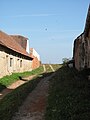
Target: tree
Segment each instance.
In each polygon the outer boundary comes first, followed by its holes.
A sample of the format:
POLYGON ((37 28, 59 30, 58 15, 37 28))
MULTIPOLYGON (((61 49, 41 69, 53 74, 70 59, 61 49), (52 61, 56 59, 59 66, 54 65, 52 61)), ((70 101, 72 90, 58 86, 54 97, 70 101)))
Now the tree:
POLYGON ((67 58, 63 58, 62 60, 63 64, 65 64, 71 59, 67 58))

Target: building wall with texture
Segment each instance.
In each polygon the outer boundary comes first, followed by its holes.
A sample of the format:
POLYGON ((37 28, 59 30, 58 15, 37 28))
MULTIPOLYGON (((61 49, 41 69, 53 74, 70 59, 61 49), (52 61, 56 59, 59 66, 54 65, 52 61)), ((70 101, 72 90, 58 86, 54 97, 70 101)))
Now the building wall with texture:
POLYGON ((80 70, 87 69, 89 68, 90 70, 90 5, 88 11, 88 12, 86 20, 86 22, 85 26, 84 31, 80 36, 75 39, 74 44, 73 59, 74 57, 75 65, 76 69, 80 70))
POLYGON ((32 69, 35 69, 39 67, 40 65, 40 55, 36 52, 34 48, 30 48, 30 56, 33 57, 32 64, 32 69))
POLYGON ((84 35, 83 32, 80 36, 75 39, 74 44, 74 57, 75 65, 76 69, 80 70, 84 68, 85 66, 85 55, 86 57, 85 50, 85 46, 84 35))
POLYGON ((0 67, 0 78, 4 76, 9 75, 13 73, 21 72, 30 71, 32 70, 32 60, 26 59, 24 56, 20 55, 19 54, 12 51, 2 46, 0 46, 0 64, 1 62, 0 67))

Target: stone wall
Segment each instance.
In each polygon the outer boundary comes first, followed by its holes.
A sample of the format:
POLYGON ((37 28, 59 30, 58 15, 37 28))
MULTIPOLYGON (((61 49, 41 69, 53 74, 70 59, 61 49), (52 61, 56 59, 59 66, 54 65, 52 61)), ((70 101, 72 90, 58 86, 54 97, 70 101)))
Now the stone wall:
POLYGON ((83 33, 75 39, 74 44, 73 59, 74 57, 75 65, 76 69, 81 70, 90 68, 90 5, 88 11, 88 12, 86 20, 85 28, 83 33))
POLYGON ((26 57, 22 55, 12 51, 13 50, 11 50, 0 45, 0 77, 1 77, 12 74, 13 73, 19 72, 30 71, 32 70, 32 60, 31 60, 27 58, 24 58, 26 57))
POLYGON ((86 57, 85 48, 86 50, 85 46, 84 33, 83 33, 75 39, 74 44, 74 55, 73 55, 75 63, 75 68, 79 70, 81 70, 85 68, 86 63, 85 62, 86 57))

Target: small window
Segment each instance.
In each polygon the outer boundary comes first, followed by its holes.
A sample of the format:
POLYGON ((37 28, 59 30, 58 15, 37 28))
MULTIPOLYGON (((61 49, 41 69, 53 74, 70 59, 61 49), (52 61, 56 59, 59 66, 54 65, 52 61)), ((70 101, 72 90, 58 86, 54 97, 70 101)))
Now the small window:
POLYGON ((22 67, 22 60, 20 60, 20 67, 22 67))
POLYGON ((17 59, 17 67, 20 67, 20 59, 17 59))
POLYGON ((10 58, 10 67, 12 67, 13 59, 14 58, 10 58))

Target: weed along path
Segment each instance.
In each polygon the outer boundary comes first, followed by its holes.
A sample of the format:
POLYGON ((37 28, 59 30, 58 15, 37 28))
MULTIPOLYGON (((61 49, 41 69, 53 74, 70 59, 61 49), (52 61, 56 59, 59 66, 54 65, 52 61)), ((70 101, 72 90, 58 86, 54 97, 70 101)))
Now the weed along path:
POLYGON ((45 112, 47 99, 49 86, 49 79, 50 79, 56 74, 54 73, 52 74, 51 74, 47 77, 43 78, 38 84, 37 86, 28 96, 21 107, 20 106, 19 111, 14 115, 16 116, 13 116, 12 120, 44 120, 44 114, 45 112))
POLYGON ((12 90, 16 89, 18 87, 28 81, 35 77, 35 75, 34 75, 27 77, 23 79, 17 81, 6 88, 1 92, 0 93, 0 100, 9 93, 13 91, 12 90))

